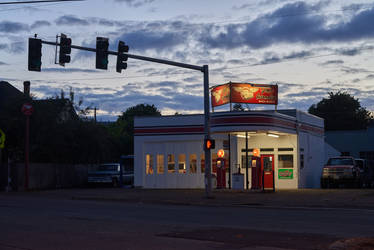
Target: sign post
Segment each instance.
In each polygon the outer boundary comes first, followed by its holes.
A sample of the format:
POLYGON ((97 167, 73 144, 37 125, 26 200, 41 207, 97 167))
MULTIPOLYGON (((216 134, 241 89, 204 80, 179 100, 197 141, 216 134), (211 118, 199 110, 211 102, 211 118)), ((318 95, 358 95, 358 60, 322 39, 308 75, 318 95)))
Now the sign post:
POLYGON ((28 190, 29 184, 29 175, 28 171, 29 167, 29 124, 30 116, 31 116, 33 112, 33 108, 31 104, 30 103, 27 103, 23 104, 21 109, 22 113, 26 116, 26 120, 25 137, 25 185, 24 183, 25 190, 28 190))

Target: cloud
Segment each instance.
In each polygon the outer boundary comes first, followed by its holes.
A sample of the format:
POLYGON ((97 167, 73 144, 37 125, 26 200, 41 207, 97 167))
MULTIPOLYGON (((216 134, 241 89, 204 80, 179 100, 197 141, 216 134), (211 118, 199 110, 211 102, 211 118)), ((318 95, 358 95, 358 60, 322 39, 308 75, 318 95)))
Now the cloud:
POLYGON ((55 23, 58 25, 74 25, 87 26, 91 24, 87 21, 87 20, 76 17, 72 15, 64 15, 66 16, 62 16, 55 20, 55 23))
POLYGON ((201 33, 198 39, 209 48, 237 48, 242 46, 246 46, 252 48, 263 48, 274 44, 285 43, 294 43, 313 44, 321 42, 336 42, 340 43, 374 37, 374 29, 372 29, 372 23, 374 23, 374 8, 368 9, 357 13, 349 20, 338 20, 334 25, 330 25, 327 18, 322 15, 294 15, 284 16, 291 13, 300 13, 319 10, 325 3, 310 5, 303 2, 295 2, 286 4, 269 14, 265 15, 245 24, 231 24, 220 26, 214 25, 206 26, 205 31, 201 33))
POLYGON ((7 65, 9 65, 7 63, 0 61, 0 66, 7 65))
POLYGON ((337 65, 335 64, 342 64, 345 62, 342 60, 329 60, 327 61, 322 63, 319 65, 324 66, 333 64, 337 65))
POLYGON ((0 43, 0 50, 4 50, 8 49, 8 45, 3 43, 0 43))
POLYGON ((9 44, 0 44, 0 50, 7 51, 5 52, 16 54, 22 53, 24 52, 26 47, 24 42, 22 41, 20 42, 12 42, 9 44))
POLYGON ((128 6, 136 8, 141 7, 143 6, 151 3, 155 1, 153 0, 115 0, 115 2, 124 3, 126 3, 128 6))
POLYGON ((29 26, 25 24, 17 22, 3 21, 4 22, 0 22, 0 32, 7 33, 19 33, 24 31, 28 31, 29 30, 29 26))
POLYGON ((51 23, 47 21, 37 21, 33 23, 30 28, 33 29, 40 28, 44 26, 51 26, 51 23))
POLYGON ((363 68, 356 68, 345 66, 341 68, 341 72, 342 71, 347 74, 351 74, 364 73, 369 73, 374 72, 363 68))
POLYGON ((145 50, 149 49, 162 50, 169 50, 174 47, 185 42, 185 37, 177 32, 166 31, 162 32, 161 30, 156 31, 148 30, 141 30, 137 31, 126 33, 117 38, 115 44, 117 44, 119 39, 127 42, 125 43, 130 45, 131 50, 145 50))

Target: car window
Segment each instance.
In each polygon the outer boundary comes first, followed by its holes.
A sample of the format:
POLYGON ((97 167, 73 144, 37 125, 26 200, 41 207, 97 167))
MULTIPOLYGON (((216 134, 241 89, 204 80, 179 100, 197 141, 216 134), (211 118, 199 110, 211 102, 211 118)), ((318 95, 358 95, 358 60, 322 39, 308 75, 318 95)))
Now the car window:
POLYGON ((353 159, 347 158, 330 158, 327 164, 328 165, 354 165, 353 163, 353 159))
POLYGON ((361 169, 364 169, 364 162, 361 160, 355 160, 356 165, 361 169))
POLYGON ((110 164, 112 165, 100 165, 98 169, 100 171, 118 171, 118 165, 114 164, 110 164))

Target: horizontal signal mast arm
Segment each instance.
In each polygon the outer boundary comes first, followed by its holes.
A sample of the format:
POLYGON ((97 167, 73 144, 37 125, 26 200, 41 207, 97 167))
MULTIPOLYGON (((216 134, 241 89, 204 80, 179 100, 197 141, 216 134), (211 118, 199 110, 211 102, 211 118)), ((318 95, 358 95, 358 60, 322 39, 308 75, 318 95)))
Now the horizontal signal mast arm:
MULTIPOLYGON (((191 69, 199 71, 204 72, 204 68, 201 66, 194 65, 176 62, 167 60, 154 58, 142 56, 131 54, 126 53, 129 58, 137 59, 140 60, 153 62, 163 64, 175 66, 185 68, 191 69)), ((73 45, 69 47, 76 49, 89 51, 94 52, 96 52, 96 49, 79 46, 73 45)), ((60 46, 60 43, 45 41, 42 40, 42 43, 51 45, 60 46)), ((118 55, 118 52, 114 51, 109 51, 108 49, 107 53, 111 55, 118 55)))

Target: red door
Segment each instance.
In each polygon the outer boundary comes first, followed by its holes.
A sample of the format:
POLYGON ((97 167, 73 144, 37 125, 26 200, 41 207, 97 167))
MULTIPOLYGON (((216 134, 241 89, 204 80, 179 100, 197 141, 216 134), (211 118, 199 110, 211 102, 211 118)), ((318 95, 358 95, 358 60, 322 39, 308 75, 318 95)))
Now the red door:
POLYGON ((264 189, 273 189, 274 187, 274 155, 261 155, 261 169, 263 173, 263 181, 264 189))

